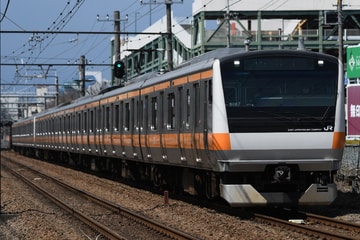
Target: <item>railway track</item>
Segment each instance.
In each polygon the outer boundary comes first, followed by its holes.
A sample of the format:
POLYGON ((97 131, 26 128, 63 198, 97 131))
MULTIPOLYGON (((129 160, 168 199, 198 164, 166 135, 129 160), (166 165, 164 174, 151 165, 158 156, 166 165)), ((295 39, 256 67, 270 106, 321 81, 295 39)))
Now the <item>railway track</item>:
POLYGON ((268 215, 255 213, 254 216, 255 220, 268 224, 276 226, 307 235, 311 237, 315 237, 325 239, 339 239, 343 240, 347 239, 352 240, 360 239, 360 225, 319 215, 308 213, 303 213, 304 218, 298 219, 293 219, 285 220, 279 217, 270 216, 268 215))
POLYGON ((58 179, 53 178, 19 163, 12 162, 11 164, 17 164, 17 167, 9 166, 9 158, 6 165, 2 164, 6 169, 43 195, 47 197, 57 205, 92 228, 96 232, 100 234, 107 239, 134 239, 133 232, 141 232, 142 235, 148 235, 148 239, 199 239, 186 233, 156 222, 152 219, 143 216, 129 210, 118 205, 102 199, 87 192, 74 188, 58 179), (123 229, 131 225, 131 229, 125 230, 123 229), (74 201, 80 201, 76 205, 74 201), (130 231, 132 233, 125 233, 130 231), (120 224, 122 226, 116 226, 120 224))
MULTIPOLYGON (((240 212, 240 209, 229 208, 223 205, 221 208, 213 207, 207 202, 209 205, 200 202, 199 205, 215 209, 221 212, 229 213, 231 215, 239 216, 244 219, 249 219, 251 218, 257 221, 270 226, 276 226, 286 230, 282 232, 296 232, 310 237, 311 238, 334 239, 360 239, 360 225, 337 220, 335 219, 308 213, 301 213, 301 218, 291 217, 287 218, 285 217, 281 217, 278 210, 273 214, 250 213, 246 211, 247 213, 242 212, 238 214, 234 212, 240 212), (289 219, 296 219, 292 222, 289 222, 289 219)), ((123 218, 128 218, 126 214, 126 210, 115 204, 109 203, 105 208, 109 210, 110 212, 118 215, 122 214, 123 218)), ((168 238, 181 239, 197 239, 188 235, 184 237, 170 237, 168 238)), ((161 234, 162 239, 166 238, 171 235, 163 231, 161 234)), ((80 195, 77 191, 77 189, 73 189, 73 194, 80 195)), ((45 179, 46 176, 39 175, 38 178, 45 179)), ((97 201, 98 197, 90 201, 97 201)), ((96 231, 104 235, 100 230, 96 231)), ((110 239, 118 239, 116 238, 106 237, 110 239)), ((86 198, 89 198, 89 196, 85 193, 86 198)), ((130 215, 138 216, 136 213, 130 215)), ((194 205, 198 205, 195 201, 194 205)), ((150 225, 149 229, 153 229, 150 225)), ((158 230, 150 230, 154 232, 158 230)), ((20 167, 24 170, 25 167, 20 167)), ((67 187, 67 184, 62 184, 67 187)))

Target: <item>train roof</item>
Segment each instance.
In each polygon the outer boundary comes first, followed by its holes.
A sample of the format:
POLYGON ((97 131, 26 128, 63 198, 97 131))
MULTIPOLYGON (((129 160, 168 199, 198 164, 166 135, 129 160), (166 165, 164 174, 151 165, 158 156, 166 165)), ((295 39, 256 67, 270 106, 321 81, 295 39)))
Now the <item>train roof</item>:
POLYGON ((268 50, 246 51, 242 48, 223 48, 221 49, 217 49, 193 58, 177 67, 177 68, 170 72, 162 73, 153 72, 144 74, 130 80, 122 87, 113 87, 104 91, 97 95, 91 95, 82 97, 72 101, 71 103, 67 103, 42 112, 36 115, 38 117, 45 116, 43 115, 54 113, 60 110, 63 110, 99 100, 112 96, 139 89, 182 76, 185 74, 192 74, 212 67, 214 61, 217 59, 224 61, 231 59, 237 56, 242 57, 262 55, 274 55, 278 54, 291 56, 295 54, 326 58, 335 62, 337 58, 332 56, 320 53, 302 50, 286 50, 280 49, 272 50, 268 50))

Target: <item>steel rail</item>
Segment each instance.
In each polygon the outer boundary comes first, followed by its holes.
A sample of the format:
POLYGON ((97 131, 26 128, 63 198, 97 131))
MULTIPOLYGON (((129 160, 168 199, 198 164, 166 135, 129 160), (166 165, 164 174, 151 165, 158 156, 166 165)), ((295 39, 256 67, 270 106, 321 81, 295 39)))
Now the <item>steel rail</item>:
POLYGON ((357 224, 340 220, 323 216, 315 214, 309 213, 304 213, 306 216, 308 221, 317 222, 319 222, 325 225, 345 229, 352 231, 353 231, 359 234, 359 239, 360 237, 360 224, 357 224))
POLYGON ((40 175, 53 181, 65 188, 76 193, 80 193, 84 197, 93 201, 108 209, 123 215, 124 216, 148 227, 154 230, 171 237, 181 240, 198 240, 200 239, 181 231, 167 226, 163 224, 157 222, 152 219, 146 217, 138 214, 130 210, 113 203, 107 200, 98 197, 86 191, 75 188, 68 184, 50 176, 44 174, 35 169, 29 168, 30 170, 35 172, 40 175))
POLYGON ((126 240, 126 238, 113 231, 100 223, 90 218, 68 205, 58 198, 44 189, 38 186, 22 175, 14 170, 6 166, 5 166, 9 171, 38 192, 45 196, 62 209, 63 209, 81 221, 105 236, 107 238, 117 240, 126 240))
POLYGON ((200 240, 200 239, 191 235, 187 233, 167 226, 144 216, 138 214, 130 210, 113 203, 104 199, 98 197, 86 191, 75 188, 70 185, 59 180, 53 177, 46 175, 39 171, 23 165, 19 163, 17 163, 40 175, 53 181, 65 188, 73 192, 81 194, 84 197, 114 212, 116 212, 124 216, 153 230, 175 239, 184 240, 200 240))
POLYGON ((284 228, 311 236, 319 237, 322 238, 326 239, 347 240, 354 240, 359 239, 359 238, 334 232, 330 232, 325 230, 318 229, 303 225, 289 222, 284 220, 264 215, 260 214, 254 214, 254 218, 259 221, 265 223, 272 225, 279 226, 284 228))

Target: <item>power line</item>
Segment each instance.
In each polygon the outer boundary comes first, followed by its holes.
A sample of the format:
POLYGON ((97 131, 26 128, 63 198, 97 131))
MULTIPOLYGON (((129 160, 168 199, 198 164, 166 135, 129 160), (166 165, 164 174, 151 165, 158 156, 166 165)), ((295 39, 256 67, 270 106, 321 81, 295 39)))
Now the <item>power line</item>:
POLYGON ((6 13, 8 9, 10 2, 10 0, 8 0, 7 3, 5 10, 0 20, 1 23, 6 15, 6 13))
MULTIPOLYGON (((1 30, 0 33, 13 34, 30 34, 28 33, 35 34, 90 34, 102 34, 113 35, 114 33, 114 31, 49 31, 29 30, 21 31, 17 30, 1 30)), ((127 34, 132 35, 130 34, 139 35, 165 35, 168 33, 156 32, 120 32, 120 33, 125 35, 127 34)))

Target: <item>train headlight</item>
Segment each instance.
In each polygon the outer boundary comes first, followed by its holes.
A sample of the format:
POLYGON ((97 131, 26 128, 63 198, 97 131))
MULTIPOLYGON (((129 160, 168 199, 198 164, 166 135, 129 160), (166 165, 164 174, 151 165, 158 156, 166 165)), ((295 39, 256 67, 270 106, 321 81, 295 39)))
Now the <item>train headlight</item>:
POLYGON ((234 60, 234 67, 240 67, 240 60, 234 60))

